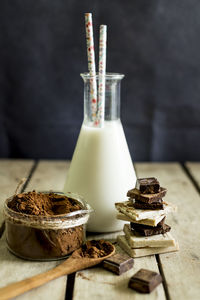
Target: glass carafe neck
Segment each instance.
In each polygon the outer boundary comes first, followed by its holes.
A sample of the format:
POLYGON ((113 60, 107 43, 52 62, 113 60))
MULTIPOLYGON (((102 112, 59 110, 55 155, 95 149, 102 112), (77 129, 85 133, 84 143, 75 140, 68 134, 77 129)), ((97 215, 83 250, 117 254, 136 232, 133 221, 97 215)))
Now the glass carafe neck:
MULTIPOLYGON (((106 73, 105 92, 105 116, 104 114, 105 121, 110 121, 120 119, 120 98, 121 80, 122 80, 124 76, 123 74, 115 73, 106 73)), ((90 96, 90 84, 91 76, 87 73, 82 73, 81 76, 83 78, 84 84, 84 124, 92 126, 92 108, 90 96)), ((97 86, 98 84, 98 75, 96 75, 97 86)))

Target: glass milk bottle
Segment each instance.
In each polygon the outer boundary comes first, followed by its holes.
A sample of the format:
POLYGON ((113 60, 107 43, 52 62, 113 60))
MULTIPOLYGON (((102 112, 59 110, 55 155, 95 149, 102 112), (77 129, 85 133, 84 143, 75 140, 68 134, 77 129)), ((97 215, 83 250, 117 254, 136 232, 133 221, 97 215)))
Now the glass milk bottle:
POLYGON ((123 74, 107 73, 105 87, 105 118, 102 127, 94 127, 92 120, 92 115, 90 99, 90 78, 89 74, 85 73, 81 75, 84 82, 84 119, 73 156, 64 188, 64 192, 71 192, 76 193, 82 196, 86 202, 90 204, 94 211, 91 215, 88 223, 87 230, 93 232, 109 232, 121 230, 123 225, 122 221, 116 219, 116 214, 115 203, 123 201, 127 199, 126 195, 128 190, 135 187, 136 177, 126 140, 120 118, 120 90, 121 80, 124 76, 123 74))

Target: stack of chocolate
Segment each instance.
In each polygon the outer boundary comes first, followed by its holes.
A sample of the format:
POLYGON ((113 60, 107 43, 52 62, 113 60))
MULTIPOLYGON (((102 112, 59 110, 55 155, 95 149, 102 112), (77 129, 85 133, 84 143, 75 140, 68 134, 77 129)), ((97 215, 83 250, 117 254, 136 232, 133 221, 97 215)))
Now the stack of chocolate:
POLYGON ((137 180, 136 188, 134 188, 127 193, 129 200, 125 202, 116 203, 115 205, 118 212, 117 218, 126 221, 130 222, 130 224, 125 224, 123 230, 125 234, 118 236, 117 240, 119 245, 132 257, 138 257, 155 254, 177 251, 179 249, 178 244, 169 232, 171 229, 170 225, 165 224, 166 215, 171 212, 176 212, 176 207, 169 202, 163 201, 163 197, 165 196, 167 191, 165 188, 161 187, 157 179, 153 177, 150 178, 142 178, 137 180))

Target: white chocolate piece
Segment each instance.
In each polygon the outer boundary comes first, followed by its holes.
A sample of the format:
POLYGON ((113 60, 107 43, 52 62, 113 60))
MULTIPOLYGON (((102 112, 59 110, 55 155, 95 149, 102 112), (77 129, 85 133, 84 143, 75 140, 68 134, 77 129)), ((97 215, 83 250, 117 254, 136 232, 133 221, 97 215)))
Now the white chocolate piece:
POLYGON ((131 231, 130 226, 129 224, 125 224, 123 230, 125 234, 126 239, 131 248, 135 248, 154 247, 166 247, 175 246, 175 240, 169 232, 164 233, 166 234, 161 234, 150 236, 145 236, 135 235, 133 231, 131 231))
POLYGON ((126 236, 120 235, 117 238, 117 242, 120 247, 129 255, 134 258, 147 256, 150 255, 160 254, 165 253, 178 251, 179 250, 179 246, 177 242, 176 242, 175 246, 165 247, 144 248, 136 248, 134 249, 130 247, 125 237, 126 236))
POLYGON ((132 222, 138 224, 146 225, 155 227, 165 216, 165 215, 160 216, 152 218, 140 220, 136 221, 136 220, 131 218, 124 214, 119 212, 116 217, 117 219, 129 222, 132 222))
POLYGON ((150 218, 151 219, 161 216, 163 216, 163 217, 167 214, 172 212, 176 212, 177 208, 176 206, 168 202, 165 202, 163 210, 156 210, 138 209, 134 208, 131 201, 127 201, 123 202, 115 203, 115 206, 118 211, 126 215, 132 219, 137 221, 139 220, 148 219, 150 218))

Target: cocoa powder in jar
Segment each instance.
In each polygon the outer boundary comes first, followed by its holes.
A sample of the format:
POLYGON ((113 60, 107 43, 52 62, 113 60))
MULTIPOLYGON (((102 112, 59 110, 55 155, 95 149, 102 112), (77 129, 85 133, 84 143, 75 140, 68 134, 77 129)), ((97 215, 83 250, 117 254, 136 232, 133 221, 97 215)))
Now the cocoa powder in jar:
MULTIPOLYGON (((62 258, 69 254, 78 248, 83 244, 85 236, 84 224, 82 225, 59 229, 45 228, 35 227, 22 224, 17 219, 8 217, 6 220, 6 230, 8 249, 16 255, 26 259, 37 260, 49 260, 62 258)), ((64 217, 68 213, 82 209, 81 204, 75 199, 70 198, 64 195, 60 195, 55 193, 38 193, 34 191, 32 192, 24 193, 14 196, 12 200, 7 204, 10 209, 18 213, 30 216, 38 216, 39 221, 44 215, 45 218, 60 217, 61 225, 64 217)), ((75 216, 74 219, 79 218, 75 216)))

